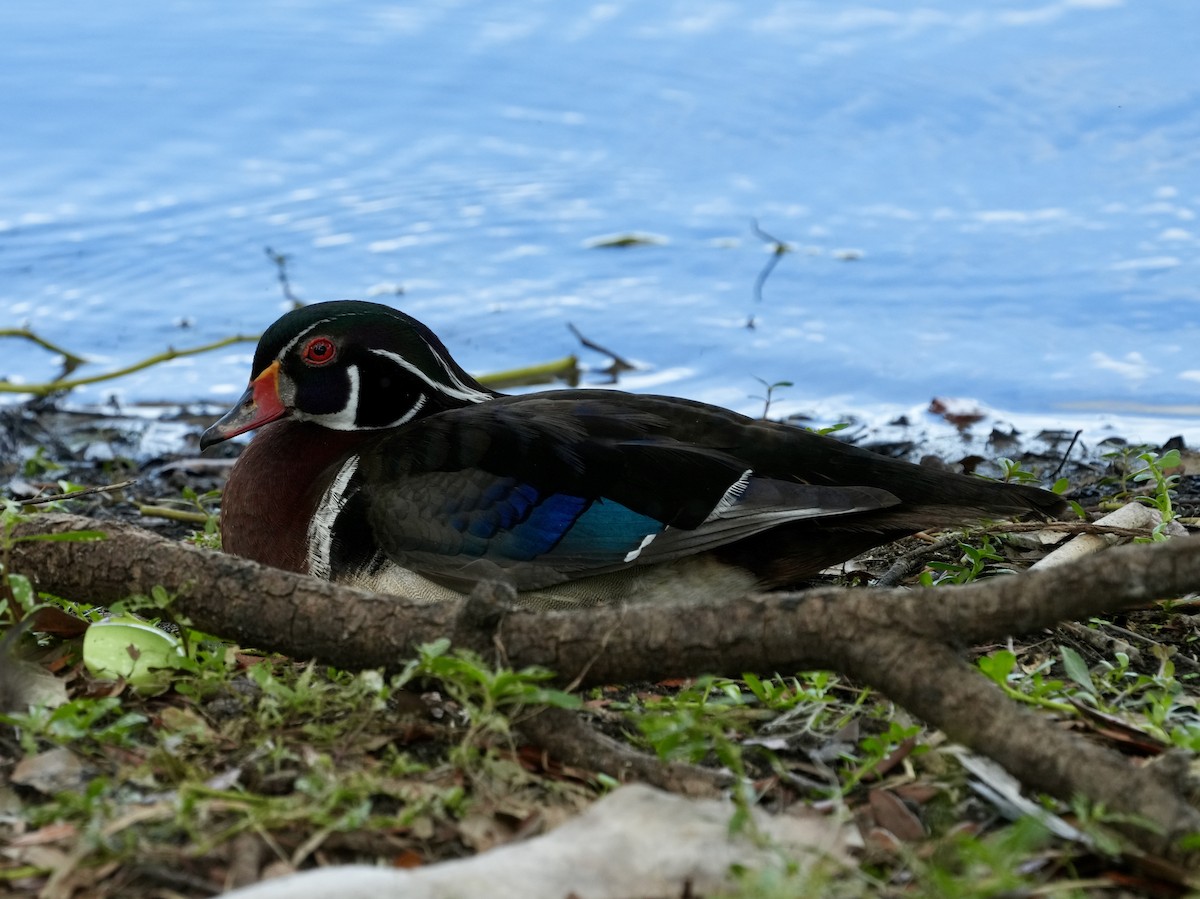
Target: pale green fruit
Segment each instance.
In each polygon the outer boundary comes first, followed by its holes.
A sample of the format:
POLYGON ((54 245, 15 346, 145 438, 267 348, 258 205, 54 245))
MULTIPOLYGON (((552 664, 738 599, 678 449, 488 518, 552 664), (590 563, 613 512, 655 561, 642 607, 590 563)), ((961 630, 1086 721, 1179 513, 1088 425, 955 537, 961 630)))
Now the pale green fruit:
POLYGON ((179 640, 171 634, 133 616, 116 616, 91 624, 85 633, 83 647, 83 659, 86 667, 93 676, 103 679, 123 678, 132 686, 143 692, 165 689, 184 652, 179 640))

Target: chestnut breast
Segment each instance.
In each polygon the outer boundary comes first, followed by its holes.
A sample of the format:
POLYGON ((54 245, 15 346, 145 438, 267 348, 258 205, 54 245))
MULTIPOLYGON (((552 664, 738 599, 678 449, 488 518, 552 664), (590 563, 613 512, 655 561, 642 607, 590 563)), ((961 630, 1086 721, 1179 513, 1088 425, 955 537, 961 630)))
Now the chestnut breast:
POLYGON ((285 420, 262 426, 233 466, 224 491, 221 508, 221 531, 224 551, 271 566, 306 573, 308 526, 327 487, 348 456, 378 433, 330 430, 310 423, 285 420))

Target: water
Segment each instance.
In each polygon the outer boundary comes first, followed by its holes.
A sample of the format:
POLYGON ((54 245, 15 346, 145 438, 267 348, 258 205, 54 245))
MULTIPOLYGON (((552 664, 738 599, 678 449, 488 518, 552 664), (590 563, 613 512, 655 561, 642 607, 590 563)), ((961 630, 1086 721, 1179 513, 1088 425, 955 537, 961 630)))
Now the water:
MULTIPOLYGON (((264 246, 287 255, 294 289, 305 300, 376 297, 427 321, 471 371, 490 371, 555 358, 578 349, 567 323, 641 365, 621 386, 691 396, 750 412, 761 410, 762 381, 793 381, 779 392, 775 411, 861 412, 920 409, 934 396, 973 397, 1005 413, 1070 428, 1095 428, 1125 412, 1145 435, 1200 428, 1200 221, 1200 17, 1189 0, 1008 0, 969 7, 954 0, 903 0, 879 6, 828 4, 466 2, 413 4, 295 0, 241 4, 184 0, 83 4, 8 4, 0 15, 0 326, 25 324, 93 360, 83 374, 238 332, 258 332, 287 308, 264 246), (751 231, 752 221, 796 250, 781 257, 757 301, 753 286, 772 249, 751 231), (661 236, 663 243, 620 250, 589 247, 593 237, 632 230, 661 236)), ((250 346, 185 360, 75 393, 79 400, 230 401, 246 384, 250 346)), ((35 382, 55 373, 55 357, 22 342, 5 341, 0 374, 35 382)))

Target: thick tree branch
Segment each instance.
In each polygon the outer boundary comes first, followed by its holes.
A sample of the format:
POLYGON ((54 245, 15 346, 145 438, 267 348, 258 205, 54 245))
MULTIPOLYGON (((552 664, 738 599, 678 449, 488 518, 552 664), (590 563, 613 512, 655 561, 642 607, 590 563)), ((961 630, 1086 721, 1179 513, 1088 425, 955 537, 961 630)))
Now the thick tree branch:
POLYGON ((905 633, 875 631, 861 638, 840 669, 854 678, 876 686, 915 715, 936 726, 953 740, 993 759, 1029 787, 1066 799, 1082 795, 1108 810, 1151 823, 1162 831, 1160 837, 1132 832, 1130 836, 1164 850, 1181 837, 1200 830, 1200 812, 1184 800, 1183 772, 1170 772, 1167 766, 1139 766, 1112 751, 1068 732, 1045 715, 1037 714, 1004 697, 1000 690, 943 644, 905 633))
MULTIPOLYGON (((968 645, 1130 607, 1200 589, 1200 541, 1179 539, 1158 545, 1120 548, 1082 562, 1030 575, 1002 577, 954 589, 923 590, 838 588, 747 596, 720 602, 595 607, 577 611, 506 610, 499 631, 512 664, 545 664, 571 680, 586 670, 587 685, 692 674, 811 669, 845 664, 843 644, 853 644, 865 630, 901 631, 952 645, 968 645)), ((426 604, 365 593, 166 540, 137 527, 50 513, 20 523, 16 536, 99 528, 110 535, 107 541, 18 543, 11 566, 33 577, 45 591, 104 604, 160 584, 180 594, 178 609, 198 626, 241 642, 345 667, 394 667, 413 645, 457 632, 466 642, 486 648, 491 642, 474 621, 460 623, 466 603, 426 604)))
POLYGON ((1200 541, 1178 539, 1159 545, 1126 547, 1039 573, 997 578, 965 587, 915 591, 824 588, 805 592, 735 597, 720 603, 648 604, 550 612, 511 608, 482 594, 465 601, 433 605, 368 594, 167 541, 136 528, 59 515, 43 515, 21 523, 17 535, 101 528, 110 539, 91 542, 23 542, 14 547, 12 567, 30 576, 42 590, 102 604, 160 584, 180 594, 176 609, 200 628, 252 645, 349 668, 397 667, 416 645, 442 636, 483 651, 499 646, 510 665, 546 665, 568 681, 597 684, 693 675, 834 669, 878 688, 956 740, 1002 764, 1029 785, 1066 799, 1081 793, 1117 812, 1151 821, 1163 835, 1139 834, 1142 844, 1166 852, 1182 834, 1200 830, 1200 815, 1184 798, 1185 786, 1156 767, 1137 768, 1115 753, 1065 734, 1051 719, 1019 708, 955 655, 955 648, 1200 590, 1200 541))

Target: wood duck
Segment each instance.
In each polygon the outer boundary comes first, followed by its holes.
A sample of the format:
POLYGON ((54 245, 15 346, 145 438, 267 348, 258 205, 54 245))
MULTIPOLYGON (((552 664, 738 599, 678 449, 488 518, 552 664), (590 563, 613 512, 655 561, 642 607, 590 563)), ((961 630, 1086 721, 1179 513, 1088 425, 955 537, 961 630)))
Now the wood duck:
POLYGON ((581 605, 623 599, 789 587, 880 544, 932 527, 1028 513, 1056 514, 1064 503, 1049 491, 939 471, 890 459, 796 427, 750 418, 701 402, 599 389, 566 389, 508 397, 485 388, 467 374, 428 327, 399 311, 366 301, 319 303, 287 313, 264 333, 255 351, 250 385, 235 407, 202 434, 202 449, 256 428, 258 433, 232 468, 220 511, 225 550, 266 564, 382 592, 434 600, 462 595, 482 580, 505 580, 531 606, 581 605))

